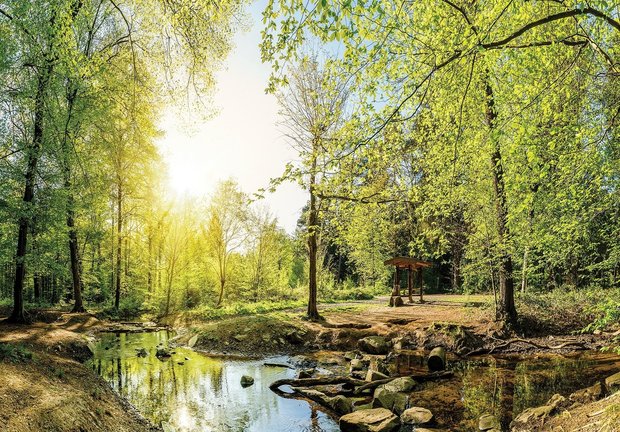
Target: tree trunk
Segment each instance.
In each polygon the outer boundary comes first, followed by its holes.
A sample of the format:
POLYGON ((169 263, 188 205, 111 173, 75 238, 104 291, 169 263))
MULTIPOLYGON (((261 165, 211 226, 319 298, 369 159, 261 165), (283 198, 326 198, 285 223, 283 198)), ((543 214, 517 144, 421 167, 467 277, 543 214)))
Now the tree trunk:
POLYGON ((500 249, 499 270, 499 287, 500 299, 497 311, 497 319, 509 325, 514 324, 517 316, 514 301, 513 261, 507 250, 507 243, 510 235, 507 223, 507 205, 500 143, 496 136, 496 124, 497 114, 494 103, 494 96, 487 70, 485 76, 486 106, 486 116, 493 148, 491 156, 491 162, 496 208, 496 219, 500 249))
POLYGON ((527 286, 527 268, 528 250, 528 246, 526 245, 524 250, 522 268, 521 289, 521 293, 525 293, 527 286))
POLYGON ((308 216, 308 242, 309 264, 309 293, 307 313, 307 317, 311 320, 319 320, 320 316, 317 307, 317 248, 318 213, 315 190, 317 159, 315 155, 313 158, 310 177, 310 202, 308 216))
POLYGON ((118 311, 120 303, 121 283, 122 246, 122 226, 123 222, 122 207, 123 193, 120 179, 118 179, 117 194, 117 243, 116 260, 115 299, 114 308, 118 311))
POLYGON ((23 293, 23 288, 25 276, 25 258, 27 250, 27 238, 30 222, 30 208, 33 202, 37 167, 43 139, 44 108, 45 96, 51 74, 53 70, 53 65, 49 63, 38 77, 34 108, 33 137, 31 144, 26 150, 27 169, 25 175, 25 185, 23 199, 23 208, 19 219, 18 238, 15 258, 16 262, 13 295, 13 309, 8 321, 15 323, 26 323, 27 321, 24 310, 23 293))
POLYGON ((71 165, 69 153, 71 150, 69 147, 69 131, 75 99, 77 95, 77 89, 71 89, 67 95, 67 118, 65 125, 62 150, 63 156, 63 165, 64 187, 67 194, 66 211, 66 223, 68 230, 68 240, 73 292, 74 302, 74 306, 71 312, 85 312, 82 297, 82 287, 80 261, 78 245, 78 239, 75 224, 74 196, 73 194, 71 174, 71 165))
POLYGON ((224 278, 220 278, 220 287, 218 300, 216 306, 216 307, 220 307, 222 303, 223 299, 224 292, 226 280, 224 278))

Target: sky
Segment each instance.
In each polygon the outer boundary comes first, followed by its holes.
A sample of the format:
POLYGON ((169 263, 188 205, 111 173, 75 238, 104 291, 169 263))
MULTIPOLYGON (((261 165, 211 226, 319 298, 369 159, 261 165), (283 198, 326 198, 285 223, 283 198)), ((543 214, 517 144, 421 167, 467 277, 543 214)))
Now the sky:
MULTIPOLYGON (((191 127, 172 109, 165 112, 160 125, 164 135, 159 141, 159 147, 168 166, 168 186, 172 193, 180 197, 198 198, 211 195, 219 181, 231 178, 237 181, 243 191, 251 194, 260 188, 268 186, 270 178, 281 175, 287 162, 295 159, 295 152, 287 143, 278 122, 278 105, 274 96, 264 94, 270 72, 270 65, 261 63, 259 46, 263 1, 253 2, 249 10, 251 27, 248 31, 238 33, 235 37, 235 47, 227 59, 225 68, 217 74, 217 88, 213 97, 213 101, 218 112, 212 119, 192 123, 191 127)), ((296 184, 288 183, 279 187, 275 193, 266 195, 263 201, 278 218, 280 226, 292 234, 306 199, 303 190, 296 184)))

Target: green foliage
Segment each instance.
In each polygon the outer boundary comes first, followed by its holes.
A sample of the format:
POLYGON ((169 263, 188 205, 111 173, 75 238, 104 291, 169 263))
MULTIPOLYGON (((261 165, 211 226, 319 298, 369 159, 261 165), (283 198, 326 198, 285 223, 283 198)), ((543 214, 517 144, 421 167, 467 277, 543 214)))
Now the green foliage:
POLYGON ((0 361, 15 363, 19 363, 27 361, 32 360, 33 356, 32 352, 22 345, 20 344, 0 343, 0 361))
POLYGON ((263 301, 255 303, 236 303, 218 308, 206 306, 188 311, 188 316, 194 318, 205 321, 237 316, 243 316, 261 314, 288 309, 299 308, 304 307, 305 300, 273 301, 263 301))

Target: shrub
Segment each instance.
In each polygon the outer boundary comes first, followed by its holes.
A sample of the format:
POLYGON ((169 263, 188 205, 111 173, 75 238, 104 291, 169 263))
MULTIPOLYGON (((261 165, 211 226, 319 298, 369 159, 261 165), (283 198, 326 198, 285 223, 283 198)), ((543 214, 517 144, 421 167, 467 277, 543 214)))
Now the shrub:
POLYGON ((32 352, 27 349, 22 345, 18 344, 0 343, 0 361, 6 361, 14 363, 24 362, 32 359, 32 352))

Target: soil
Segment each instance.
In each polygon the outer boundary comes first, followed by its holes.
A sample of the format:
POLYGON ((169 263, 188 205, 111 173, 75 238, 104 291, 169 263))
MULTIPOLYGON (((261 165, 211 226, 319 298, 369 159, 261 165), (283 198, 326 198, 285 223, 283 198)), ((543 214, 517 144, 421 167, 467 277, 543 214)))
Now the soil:
POLYGON ((16 344, 27 352, 32 354, 31 358, 5 359, 0 361, 0 430, 9 432, 112 431, 138 432, 160 430, 154 427, 113 391, 108 384, 81 363, 91 355, 88 346, 89 335, 107 326, 90 314, 58 314, 54 323, 36 322, 29 326, 0 323, 0 343, 16 344))

